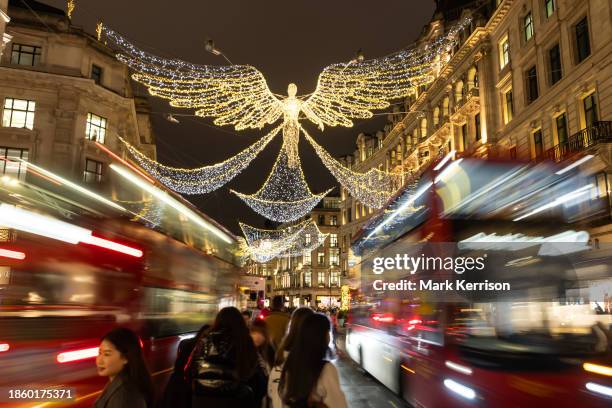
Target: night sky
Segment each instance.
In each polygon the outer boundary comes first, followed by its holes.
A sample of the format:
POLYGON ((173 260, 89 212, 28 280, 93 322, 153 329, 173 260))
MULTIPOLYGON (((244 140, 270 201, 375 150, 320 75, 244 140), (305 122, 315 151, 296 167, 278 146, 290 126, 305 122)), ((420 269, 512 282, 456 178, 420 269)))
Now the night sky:
MULTIPOLYGON (((314 91, 318 75, 326 65, 351 60, 356 50, 362 49, 366 58, 380 57, 400 49, 413 42, 432 16, 435 4, 433 0, 388 0, 381 2, 358 0, 269 0, 213 1, 191 0, 160 1, 142 0, 77 0, 73 23, 93 33, 96 21, 100 20, 148 51, 167 57, 175 57, 199 64, 222 65, 228 63, 221 57, 207 53, 204 48, 205 39, 211 38, 233 63, 253 65, 263 73, 272 92, 285 95, 288 82, 296 82, 299 95, 314 91)), ((171 109, 165 100, 150 98, 154 113, 153 123, 157 141, 158 161, 177 167, 195 167, 222 161, 251 144, 267 131, 236 131, 230 127, 219 128, 211 124, 213 120, 193 117, 177 117, 181 124, 173 124, 162 118, 167 112, 190 114, 194 111, 171 109)), ((230 187, 243 193, 252 193, 259 189, 270 170, 280 147, 281 137, 277 137, 242 173, 225 186, 207 195, 186 197, 202 210, 234 232, 239 233, 238 220, 262 227, 265 220, 228 191, 230 187)), ((374 132, 384 126, 387 115, 380 115, 371 120, 356 122, 353 128, 327 128, 323 134, 312 126, 308 126, 316 140, 336 156, 354 152, 356 135, 361 132, 374 132)), ((314 194, 337 184, 306 141, 301 138, 300 153, 307 180, 314 194)), ((64 10, 66 0, 38 0, 64 10)), ((139 86, 136 94, 146 95, 145 87, 139 86)))

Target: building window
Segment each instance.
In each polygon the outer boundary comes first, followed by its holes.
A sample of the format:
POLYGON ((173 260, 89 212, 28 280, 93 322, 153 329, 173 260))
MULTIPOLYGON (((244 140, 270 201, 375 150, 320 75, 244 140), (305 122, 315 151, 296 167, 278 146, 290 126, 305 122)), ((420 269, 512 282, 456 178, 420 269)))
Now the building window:
POLYGON ((561 61, 560 48, 559 44, 554 45, 549 51, 550 79, 551 86, 555 84, 562 78, 562 68, 561 61))
POLYGON ((88 113, 87 117, 86 130, 86 139, 99 142, 104 144, 106 131, 107 123, 107 119, 99 116, 92 113, 88 113))
POLYGON ((321 225, 325 225, 325 216, 323 215, 319 215, 318 218, 318 224, 321 225))
POLYGON ((325 264, 325 253, 323 252, 318 252, 317 257, 317 261, 319 266, 324 266, 325 264))
POLYGON ((597 106, 594 92, 590 95, 583 99, 583 104, 585 124, 587 128, 592 126, 598 121, 597 106))
POLYGON ((331 248, 330 251, 330 266, 339 266, 340 262, 339 261, 339 249, 337 248, 331 248))
POLYGON ((32 46, 20 44, 13 44, 12 49, 11 63, 16 64, 30 66, 34 66, 39 65, 41 56, 41 47, 32 46))
POLYGON ((527 99, 528 103, 535 101, 539 96, 538 92, 538 88, 537 71, 535 65, 525 72, 526 77, 527 99))
POLYGON ((9 98, 6 97, 3 110, 2 125, 4 127, 12 127, 33 129, 35 110, 35 102, 33 101, 9 98))
POLYGON ((308 250, 307 252, 304 252, 303 257, 303 265, 306 266, 311 265, 311 254, 308 250))
POLYGON ((102 80, 102 75, 103 71, 101 67, 97 65, 93 64, 92 63, 91 70, 91 79, 93 79, 96 84, 100 85, 102 80))
POLYGON ((507 34, 499 43, 498 48, 500 63, 500 69, 504 69, 509 63, 510 62, 510 58, 509 39, 507 34))
POLYGON ((308 271, 304 273, 304 287, 311 287, 312 285, 312 272, 308 271))
POLYGON ((337 215, 333 215, 331 216, 330 217, 330 225, 334 226, 338 225, 338 219, 337 215))
POLYGON ((575 29, 576 41, 577 57, 578 63, 582 62, 585 59, 591 54, 588 23, 587 17, 585 17, 575 25, 575 29))
POLYGON ((27 164, 21 161, 22 160, 28 162, 29 153, 28 149, 24 149, 5 147, 0 147, 0 167, 1 171, 0 174, 14 177, 20 180, 25 180, 27 169, 27 164))
POLYGON ((535 154, 535 158, 539 158, 543 156, 543 146, 542 135, 542 131, 543 130, 539 129, 533 133, 533 139, 535 154))
POLYGON ((510 122, 512 120, 514 112, 513 101, 513 94, 512 89, 507 90, 503 95, 504 123, 506 124, 510 122))
POLYGON ((461 125, 461 135, 463 147, 464 152, 468 147, 468 133, 467 123, 461 125))
POLYGON ((513 160, 517 158, 517 145, 510 147, 509 152, 509 158, 513 160))
POLYGON ((330 286, 335 287, 339 286, 339 272, 335 271, 331 271, 333 272, 330 272, 330 286))
POLYGON ((551 17, 555 10, 555 4, 554 0, 544 0, 545 12, 546 17, 549 18, 551 17))
POLYGON ((325 285, 325 272, 323 271, 319 271, 318 274, 318 286, 320 287, 324 287, 325 285))
POLYGON ((567 142, 568 138, 568 133, 566 115, 567 114, 563 113, 556 118, 556 126, 558 141, 559 144, 563 144, 567 142))
POLYGON ((338 235, 334 233, 331 233, 330 236, 330 247, 337 247, 338 245, 338 235))
POLYGON ((89 159, 86 159, 84 174, 84 181, 87 183, 100 183, 102 180, 102 174, 103 164, 104 163, 89 159))
POLYGON ((456 106, 461 104, 463 100, 464 94, 464 86, 463 81, 458 81, 456 85, 455 86, 455 104, 456 106))
POLYGON ((524 36, 525 42, 529 41, 533 36, 534 32, 533 21, 532 13, 530 11, 523 19, 524 36))
POLYGON ((311 234, 307 233, 306 235, 305 233, 305 245, 310 245, 311 243, 311 234))
POLYGON ((475 138, 478 142, 479 141, 481 140, 481 120, 479 112, 478 114, 476 114, 474 118, 475 122, 475 127, 476 133, 475 138))

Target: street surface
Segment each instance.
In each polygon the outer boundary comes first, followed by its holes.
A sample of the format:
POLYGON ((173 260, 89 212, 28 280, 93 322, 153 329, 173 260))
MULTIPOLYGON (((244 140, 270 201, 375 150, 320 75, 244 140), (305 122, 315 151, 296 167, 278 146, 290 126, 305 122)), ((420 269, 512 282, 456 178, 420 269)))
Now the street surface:
POLYGON ((354 362, 350 358, 343 350, 344 336, 340 335, 338 339, 338 358, 334 363, 339 370, 341 387, 346 396, 349 408, 405 408, 410 406, 403 401, 395 394, 366 373, 354 362))

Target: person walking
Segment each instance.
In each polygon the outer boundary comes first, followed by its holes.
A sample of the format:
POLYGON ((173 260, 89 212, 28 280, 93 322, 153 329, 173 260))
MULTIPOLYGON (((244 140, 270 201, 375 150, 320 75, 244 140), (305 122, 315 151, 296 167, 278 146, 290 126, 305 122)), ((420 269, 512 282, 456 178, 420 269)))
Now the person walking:
POLYGON ((322 314, 313 314, 305 318, 300 329, 300 333, 292 347, 283 366, 279 386, 279 390, 284 406, 292 408, 309 408, 313 407, 322 408, 348 408, 345 396, 340 387, 339 377, 337 369, 328 359, 331 326, 329 318, 322 314))
POLYGON ((177 355, 174 366, 174 369, 168 381, 159 405, 160 408, 173 408, 178 407, 187 408, 191 408, 191 384, 186 380, 185 373, 185 367, 190 356, 196 344, 200 342, 204 334, 210 329, 210 324, 206 324, 201 327, 196 336, 182 340, 178 345, 177 350, 177 355))
POLYGON ((278 349, 282 340, 285 335, 288 324, 290 319, 288 314, 283 311, 284 303, 284 296, 276 295, 272 301, 272 311, 265 319, 274 349, 278 349))
POLYGON ((201 340, 197 343, 187 363, 186 374, 192 385, 192 407, 260 408, 265 392, 266 376, 262 367, 259 363, 257 351, 244 320, 239 310, 233 307, 226 307, 219 311, 211 328, 203 335, 201 340))
POLYGON ((266 322, 262 320, 254 320, 250 328, 250 333, 257 351, 265 368, 266 375, 267 377, 274 363, 275 355, 275 350, 271 344, 266 322))
POLYGON ((126 328, 116 328, 105 335, 101 340, 99 348, 99 353, 96 359, 96 366, 98 375, 108 377, 108 382, 99 398, 95 401, 94 408, 152 408, 154 399, 154 391, 151 377, 146 367, 139 338, 134 332, 126 328))
POLYGON ((282 341, 280 346, 276 353, 274 365, 270 373, 268 381, 268 397, 271 403, 271 408, 282 408, 283 404, 279 392, 279 384, 282 371, 283 365, 292 347, 300 333, 300 329, 305 318, 310 315, 314 314, 313 310, 307 307, 300 307, 295 310, 291 316, 287 334, 282 341))

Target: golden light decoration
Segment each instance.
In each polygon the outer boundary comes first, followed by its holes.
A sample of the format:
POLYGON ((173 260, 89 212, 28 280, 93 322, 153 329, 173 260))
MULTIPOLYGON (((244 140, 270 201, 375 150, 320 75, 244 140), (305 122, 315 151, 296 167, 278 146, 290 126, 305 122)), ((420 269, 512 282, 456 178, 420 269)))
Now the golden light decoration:
POLYGON ((279 222, 287 222, 297 220, 310 212, 325 195, 329 193, 332 189, 326 191, 320 194, 313 194, 308 186, 300 163, 299 156, 296 150, 293 164, 286 142, 283 144, 272 169, 263 185, 256 193, 249 195, 230 190, 239 197, 256 212, 271 220, 279 222))
POLYGON ((75 7, 75 1, 73 0, 68 0, 66 6, 66 13, 68 18, 71 19, 72 19, 72 15, 74 11, 75 7))
POLYGON ((262 229, 250 226, 243 223, 239 223, 241 229, 246 240, 248 253, 251 258, 257 262, 266 262, 289 250, 294 243, 299 237, 301 232, 313 221, 309 219, 298 223, 276 229, 262 229))
POLYGON ((440 55, 450 52, 457 39, 458 34, 470 20, 466 19, 437 40, 419 47, 401 51, 382 58, 329 65, 320 74, 315 91, 307 97, 298 97, 296 84, 289 84, 287 91, 288 96, 281 99, 271 92, 262 73, 252 66, 246 65, 214 66, 192 64, 181 60, 158 57, 136 47, 119 34, 104 25, 101 30, 110 43, 120 50, 117 58, 135 71, 133 78, 147 87, 151 95, 158 96, 169 100, 171 106, 183 108, 195 108, 197 116, 212 117, 216 125, 233 125, 237 131, 248 128, 261 128, 282 118, 284 124, 283 133, 285 138, 294 137, 300 114, 323 129, 324 125, 349 127, 353 125, 352 119, 373 117, 373 110, 388 108, 390 100, 408 96, 420 86, 433 81, 435 73, 439 68, 440 55))
POLYGON ((97 40, 100 41, 101 41, 102 34, 104 26, 102 22, 98 22, 96 26, 96 30, 97 40))
POLYGON ((322 245, 329 234, 325 234, 321 232, 315 222, 311 218, 297 223, 271 230, 258 228, 242 223, 240 225, 246 240, 246 244, 244 250, 248 257, 257 262, 267 262, 273 259, 287 257, 300 256, 317 248, 322 245))
POLYGON ((204 194, 215 190, 227 183, 247 167, 251 162, 281 130, 280 125, 266 135, 245 149, 223 162, 207 166, 190 169, 177 168, 164 165, 154 160, 149 158, 124 139, 119 137, 120 141, 126 146, 128 151, 140 165, 163 184, 174 191, 185 194, 204 194))
POLYGON ((303 129, 302 130, 306 139, 313 147, 324 164, 341 185, 347 189, 351 195, 355 197, 362 203, 371 208, 382 208, 389 199, 395 192, 405 174, 395 172, 389 173, 373 168, 363 173, 354 172, 346 167, 333 157, 321 146, 303 129))
MULTIPOLYGON (((389 107, 391 100, 407 97, 423 85, 432 82, 458 40, 460 31, 472 21, 467 17, 436 40, 377 59, 335 64, 326 67, 319 76, 315 92, 305 96, 297 96, 297 85, 289 84, 286 97, 278 97, 271 92, 262 73, 251 65, 210 66, 193 64, 179 59, 157 57, 135 46, 118 33, 99 23, 96 31, 100 40, 103 34, 106 43, 118 50, 117 58, 134 71, 132 78, 146 86, 151 94, 169 100, 170 106, 196 109, 195 114, 204 117, 211 117, 217 126, 232 125, 237 130, 252 128, 260 129, 282 119, 283 146, 271 173, 261 189, 253 195, 235 193, 256 211, 270 219, 278 221, 294 220, 314 207, 324 194, 316 195, 311 193, 304 179, 299 160, 298 144, 301 127, 299 121, 304 118, 314 123, 323 131, 325 125, 352 127, 354 119, 365 119, 374 116, 372 111, 389 107)), ((380 208, 397 187, 394 176, 374 169, 361 175, 343 167, 306 134, 325 164, 340 183, 368 207, 380 208)), ((191 170, 178 169, 162 174, 168 168, 149 161, 149 166, 165 177, 164 183, 174 189, 207 192, 208 188, 197 189, 197 183, 207 184, 206 171, 199 177, 196 169, 187 181, 181 177, 191 170)), ((222 184, 230 179, 221 178, 222 184)))

